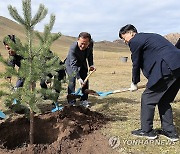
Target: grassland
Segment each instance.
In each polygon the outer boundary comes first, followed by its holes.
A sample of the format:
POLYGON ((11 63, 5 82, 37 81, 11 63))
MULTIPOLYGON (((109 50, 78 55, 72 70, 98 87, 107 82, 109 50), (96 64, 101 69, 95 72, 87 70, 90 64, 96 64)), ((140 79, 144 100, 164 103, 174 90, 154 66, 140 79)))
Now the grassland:
MULTIPOLYGON (((112 118, 112 119, 102 131, 103 134, 110 138, 110 137, 117 136, 121 144, 116 148, 112 149, 112 151, 117 151, 118 153, 145 154, 155 154, 153 153, 167 154, 171 153, 174 154, 180 152, 180 142, 171 143, 163 137, 159 137, 155 142, 151 142, 147 140, 135 137, 131 135, 131 131, 140 127, 140 123, 139 119, 140 115, 140 101, 143 88, 135 92, 127 92, 115 94, 110 95, 102 99, 94 96, 90 96, 88 100, 92 102, 92 105, 91 109, 102 113, 112 118)), ((111 43, 112 44, 108 44, 104 42, 95 43, 94 52, 94 60, 97 70, 90 78, 90 89, 97 91, 109 91, 129 87, 131 82, 131 69, 132 64, 130 58, 130 53, 127 47, 111 43), (120 56, 124 56, 128 57, 128 61, 124 63, 120 61, 120 56)), ((66 56, 70 45, 76 38, 63 36, 57 41, 56 41, 52 47, 52 50, 58 54, 61 59, 64 59, 66 56)), ((0 23, 1 28, 3 28, 2 24, 3 22, 6 26, 8 25, 9 30, 0 29, 0 41, 2 41, 2 37, 10 33, 16 34, 19 38, 25 39, 23 32, 17 25, 8 20, 7 21, 3 19, 0 23)), ((180 134, 180 92, 176 98, 174 103, 172 105, 173 107, 174 121, 179 134, 180 134)), ((154 122, 154 128, 160 128, 160 120, 156 109, 156 111, 154 122)), ((0 47, 0 51, 4 57, 8 57, 1 42, 0 47)), ((64 93, 60 98, 60 102, 66 102, 66 99, 64 93)), ((147 80, 142 76, 140 84, 145 84, 147 80)), ((0 109, 5 110, 2 100, 0 100, 0 109)), ((3 71, 3 68, 1 64, 0 71, 3 71)), ((1 83, 6 81, 4 80, 0 80, 1 83)))

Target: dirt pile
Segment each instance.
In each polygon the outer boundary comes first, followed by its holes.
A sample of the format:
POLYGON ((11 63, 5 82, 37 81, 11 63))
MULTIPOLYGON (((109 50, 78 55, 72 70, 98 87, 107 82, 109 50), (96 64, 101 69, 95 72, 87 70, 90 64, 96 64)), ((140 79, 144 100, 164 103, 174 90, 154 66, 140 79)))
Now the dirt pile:
POLYGON ((29 146, 29 122, 26 118, 22 117, 12 121, 7 121, 0 123, 0 153, 10 153, 19 154, 17 153, 26 154, 33 154, 31 153, 40 154, 46 154, 73 153, 71 154, 78 153, 110 153, 111 149, 108 145, 108 141, 98 130, 109 120, 102 115, 102 114, 95 112, 89 110, 79 106, 78 107, 68 106, 70 107, 65 107, 63 111, 59 111, 54 113, 49 113, 41 115, 36 116, 34 122, 35 120, 35 134, 34 139, 35 143, 33 146, 29 146))

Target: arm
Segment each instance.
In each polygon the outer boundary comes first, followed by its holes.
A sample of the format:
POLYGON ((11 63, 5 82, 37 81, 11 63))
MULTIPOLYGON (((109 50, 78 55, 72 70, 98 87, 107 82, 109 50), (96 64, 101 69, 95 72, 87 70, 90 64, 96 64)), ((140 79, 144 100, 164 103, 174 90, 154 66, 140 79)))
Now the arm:
POLYGON ((69 59, 70 66, 75 74, 76 74, 77 79, 81 78, 80 77, 79 71, 78 62, 76 55, 75 56, 76 46, 78 44, 71 46, 70 50, 69 51, 68 59, 69 59))
POLYGON ((90 52, 88 58, 87 56, 88 61, 88 65, 91 66, 94 64, 93 59, 93 49, 90 49, 90 52))
POLYGON ((21 60, 24 58, 22 56, 15 54, 14 56, 10 56, 10 61, 8 63, 9 66, 15 67, 16 64, 19 68, 21 65, 21 60))
POLYGON ((89 70, 92 71, 97 69, 94 67, 93 56, 93 42, 91 42, 89 46, 89 54, 87 58, 88 60, 88 64, 90 68, 89 70))
POLYGON ((141 62, 141 58, 142 54, 141 56, 142 53, 141 53, 143 45, 140 43, 136 41, 137 42, 133 41, 129 43, 129 46, 132 53, 131 52, 132 66, 133 66, 132 69, 132 81, 134 84, 138 84, 136 83, 140 82, 140 71, 141 67, 140 66, 141 62))
POLYGON ((14 57, 12 58, 10 58, 8 62, 8 65, 14 68, 15 66, 15 62, 14 57))

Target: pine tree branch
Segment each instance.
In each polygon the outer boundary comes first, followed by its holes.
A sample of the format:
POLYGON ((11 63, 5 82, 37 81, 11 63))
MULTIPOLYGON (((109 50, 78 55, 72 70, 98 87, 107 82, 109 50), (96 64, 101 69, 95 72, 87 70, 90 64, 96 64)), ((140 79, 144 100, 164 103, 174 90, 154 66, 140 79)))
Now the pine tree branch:
POLYGON ((23 2, 22 0, 23 9, 24 17, 26 25, 28 29, 31 29, 31 0, 24 0, 23 2))
POLYGON ((35 34, 40 41, 41 42, 43 42, 43 38, 40 34, 39 32, 35 32, 35 34))
POLYGON ((5 60, 1 55, 0 58, 0 62, 2 63, 6 66, 8 66, 8 64, 7 60, 5 60))
POLYGON ((44 45, 47 41, 48 43, 48 38, 50 35, 50 30, 49 25, 45 25, 44 29, 44 33, 42 34, 44 34, 43 39, 43 43, 44 45))
POLYGON ((7 96, 9 94, 5 92, 0 90, 0 98, 3 96, 7 96))
POLYGON ((54 14, 51 14, 50 19, 49 27, 49 31, 51 31, 54 25, 55 21, 56 18, 54 14))
POLYGON ((44 19, 48 12, 48 11, 43 4, 40 4, 38 11, 33 18, 31 22, 31 26, 34 26, 39 22, 44 19))
POLYGON ((8 9, 10 14, 12 18, 16 20, 19 24, 25 25, 25 21, 24 20, 18 13, 16 8, 11 6, 10 4, 8 7, 8 9))
POLYGON ((53 35, 51 41, 52 39, 52 43, 53 42, 60 38, 62 34, 60 33, 55 34, 53 35))

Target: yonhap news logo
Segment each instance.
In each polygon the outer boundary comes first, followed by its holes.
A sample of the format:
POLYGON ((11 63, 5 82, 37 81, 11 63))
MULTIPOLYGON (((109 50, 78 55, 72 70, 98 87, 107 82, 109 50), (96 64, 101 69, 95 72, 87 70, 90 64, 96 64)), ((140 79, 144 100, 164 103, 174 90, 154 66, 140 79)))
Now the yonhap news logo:
POLYGON ((120 147, 120 145, 134 146, 139 145, 151 145, 166 146, 174 145, 177 143, 172 141, 167 140, 157 139, 153 140, 141 139, 121 139, 117 136, 113 136, 109 138, 109 146, 114 149, 118 147, 120 147))
POLYGON ((114 136, 110 138, 109 139, 109 143, 110 147, 114 149, 118 147, 119 147, 120 143, 119 137, 115 136, 114 136))

